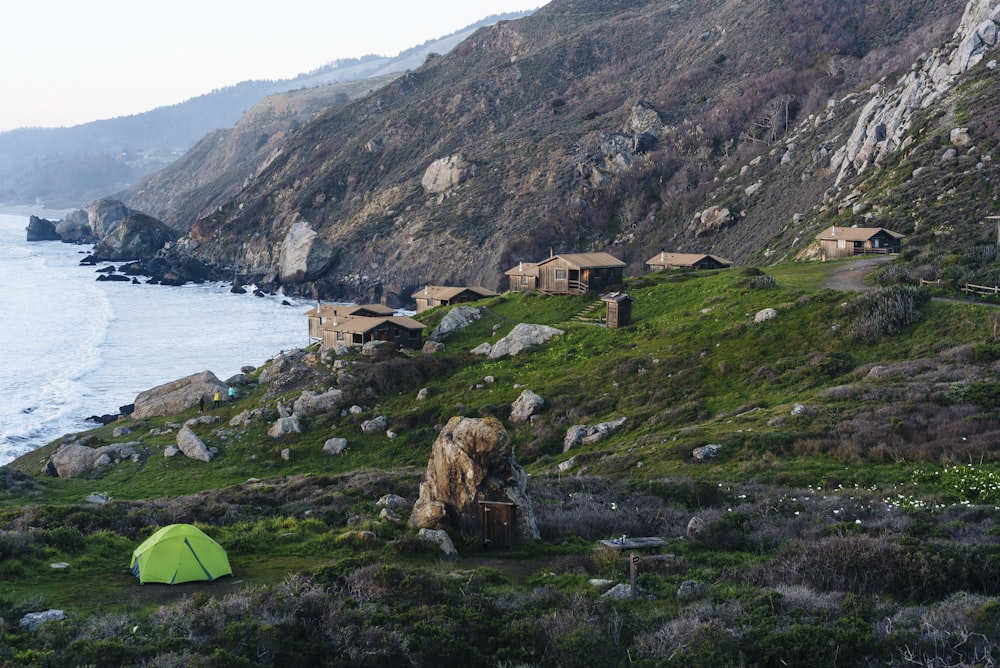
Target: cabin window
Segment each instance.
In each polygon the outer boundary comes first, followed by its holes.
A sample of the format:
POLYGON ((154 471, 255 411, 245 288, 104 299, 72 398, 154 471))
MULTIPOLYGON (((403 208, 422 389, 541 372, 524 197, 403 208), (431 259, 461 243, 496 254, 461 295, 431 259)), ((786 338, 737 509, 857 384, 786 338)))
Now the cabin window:
POLYGON ((846 249, 846 240, 840 239, 838 240, 837 241, 837 247, 840 249, 846 249))
POLYGON ((345 337, 344 336, 344 332, 340 331, 336 331, 336 340, 339 341, 343 341, 345 337))
POLYGON ((520 277, 520 285, 524 286, 528 285, 528 277, 524 275, 523 275, 521 276, 520 277))
POLYGON ((567 280, 567 269, 563 268, 556 268, 554 271, 554 276, 556 280, 567 280))

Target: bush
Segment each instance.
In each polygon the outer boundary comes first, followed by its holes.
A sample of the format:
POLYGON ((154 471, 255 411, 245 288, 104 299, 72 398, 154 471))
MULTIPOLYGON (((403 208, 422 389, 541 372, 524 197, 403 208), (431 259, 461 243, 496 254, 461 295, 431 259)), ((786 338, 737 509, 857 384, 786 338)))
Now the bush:
POLYGON ((925 291, 913 286, 894 286, 889 288, 866 292, 858 296, 850 306, 855 317, 848 327, 848 332, 857 339, 872 342, 876 342, 887 336, 900 332, 919 318, 919 307, 929 300, 929 296, 925 291))

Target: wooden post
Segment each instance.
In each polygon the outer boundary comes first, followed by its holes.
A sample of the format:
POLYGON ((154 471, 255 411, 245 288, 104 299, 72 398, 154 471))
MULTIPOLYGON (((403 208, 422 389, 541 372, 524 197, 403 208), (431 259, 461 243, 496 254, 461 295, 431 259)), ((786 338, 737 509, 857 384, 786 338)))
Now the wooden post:
POLYGON ((631 600, 637 600, 637 573, 639 561, 639 555, 634 551, 632 550, 630 560, 630 569, 631 591, 631 600))

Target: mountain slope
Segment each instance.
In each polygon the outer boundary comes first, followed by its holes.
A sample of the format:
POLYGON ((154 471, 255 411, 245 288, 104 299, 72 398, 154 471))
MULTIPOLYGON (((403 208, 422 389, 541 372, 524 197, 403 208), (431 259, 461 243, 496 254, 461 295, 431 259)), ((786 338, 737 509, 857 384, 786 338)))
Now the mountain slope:
MULTIPOLYGON (((673 4, 654 2, 555 2, 528 17, 482 29, 446 56, 435 58, 375 93, 321 116, 292 136, 241 193, 192 228, 203 258, 264 274, 274 270, 284 234, 297 219, 309 222, 326 242, 340 250, 339 263, 319 282, 285 288, 322 296, 399 298, 422 283, 473 282, 497 288, 503 270, 519 260, 535 260, 552 250, 614 249, 637 269, 655 249, 713 252, 743 261, 759 255, 792 215, 819 202, 833 181, 826 176, 804 185, 774 184, 774 201, 749 230, 736 212, 714 230, 690 225, 728 172, 770 151, 794 124, 867 80, 905 71, 919 54, 944 40, 961 18, 962 2, 812 2, 763 0, 673 4), (429 166, 449 156, 466 168, 445 174, 460 186, 432 193, 420 185, 429 166)), ((830 126, 829 143, 852 122, 847 113, 830 126)))
POLYGON ((476 29, 501 19, 522 16, 524 12, 489 16, 459 31, 405 50, 393 57, 370 55, 359 58, 338 60, 292 79, 246 81, 201 95, 184 102, 133 115, 97 121, 67 128, 24 128, 0 133, 0 202, 11 204, 33 204, 43 201, 50 209, 79 206, 125 187, 173 162, 207 134, 221 128, 230 128, 250 108, 265 97, 290 91, 370 78, 376 79, 415 67, 431 54, 447 52, 476 29))

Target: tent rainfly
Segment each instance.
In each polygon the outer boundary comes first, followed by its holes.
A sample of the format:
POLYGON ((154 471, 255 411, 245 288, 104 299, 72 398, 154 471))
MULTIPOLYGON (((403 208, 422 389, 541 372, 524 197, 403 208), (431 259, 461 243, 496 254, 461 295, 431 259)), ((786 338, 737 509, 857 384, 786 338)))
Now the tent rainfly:
POLYGON ((216 542, 196 527, 189 524, 173 524, 159 529, 134 550, 130 569, 142 584, 147 582, 173 584, 203 580, 213 581, 222 576, 232 574, 226 551, 216 542))

